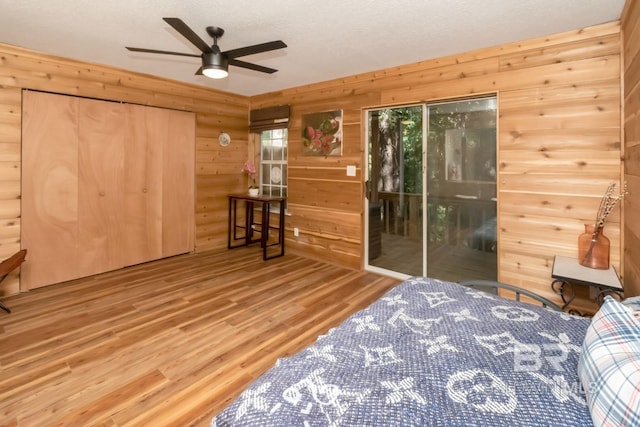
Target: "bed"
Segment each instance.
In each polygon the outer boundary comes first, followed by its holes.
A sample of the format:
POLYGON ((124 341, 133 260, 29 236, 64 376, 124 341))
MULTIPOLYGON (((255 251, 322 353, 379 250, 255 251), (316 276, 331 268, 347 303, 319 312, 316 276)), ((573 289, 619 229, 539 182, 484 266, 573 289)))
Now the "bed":
MULTIPOLYGON (((630 393, 631 409, 622 407, 612 419, 612 408, 620 398, 617 378, 610 388, 599 371, 604 359, 595 360, 585 356, 584 348, 598 347, 611 326, 611 316, 603 311, 614 303, 617 311, 620 303, 607 296, 604 306, 591 320, 523 302, 510 300, 470 287, 428 278, 416 277, 407 280, 365 309, 352 315, 338 327, 330 330, 313 344, 291 357, 278 360, 275 366, 253 383, 233 402, 210 422, 212 427, 241 426, 422 426, 433 425, 575 426, 602 425, 608 419, 640 422, 639 392, 640 377, 627 378, 625 396, 630 393), (599 330, 592 331, 598 315, 606 317, 599 330), (605 403, 595 400, 595 391, 609 395, 605 403), (600 411, 593 416, 594 407, 600 411)), ((637 322, 625 307, 625 321, 637 322)), ((639 359, 632 359, 632 366, 640 367, 639 359)), ((639 334, 630 340, 640 342, 639 334)))

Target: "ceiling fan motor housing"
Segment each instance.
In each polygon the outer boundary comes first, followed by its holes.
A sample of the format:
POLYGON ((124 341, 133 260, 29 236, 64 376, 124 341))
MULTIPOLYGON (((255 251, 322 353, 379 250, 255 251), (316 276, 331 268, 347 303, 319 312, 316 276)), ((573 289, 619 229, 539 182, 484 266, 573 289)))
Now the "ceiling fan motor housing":
POLYGON ((224 34, 224 29, 214 26, 210 26, 206 28, 207 33, 214 39, 214 42, 224 34))
POLYGON ((214 68, 227 69, 228 67, 228 59, 222 53, 218 52, 214 52, 210 53, 203 53, 203 66, 213 66, 214 68))

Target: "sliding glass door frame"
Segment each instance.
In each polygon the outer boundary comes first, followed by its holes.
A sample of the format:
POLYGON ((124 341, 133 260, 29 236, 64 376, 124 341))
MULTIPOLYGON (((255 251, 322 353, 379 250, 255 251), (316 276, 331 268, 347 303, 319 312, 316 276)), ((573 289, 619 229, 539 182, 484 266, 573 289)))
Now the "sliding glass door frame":
MULTIPOLYGON (((371 135, 371 123, 369 119, 370 113, 376 111, 421 107, 422 123, 421 129, 422 137, 421 164, 421 186, 422 190, 421 205, 422 212, 426 211, 426 194, 424 189, 426 188, 426 134, 426 118, 427 104, 423 102, 389 107, 370 108, 363 110, 363 121, 365 124, 365 158, 364 164, 365 188, 365 202, 364 207, 365 211, 364 244, 364 248, 365 270, 374 272, 404 280, 412 276, 412 275, 372 265, 369 262, 370 247, 369 243, 370 229, 370 215, 371 201, 370 199, 371 189, 374 184, 370 182, 371 176, 370 163, 369 159, 372 157, 369 135, 371 135)), ((421 225, 422 241, 422 276, 426 275, 427 259, 427 242, 425 238, 427 230, 426 226, 426 221, 423 220, 421 225)))
MULTIPOLYGON (((486 211, 488 216, 495 216, 497 207, 497 173, 496 169, 497 159, 497 94, 493 93, 475 96, 395 106, 371 108, 363 110, 363 118, 365 125, 365 154, 364 169, 366 185, 364 234, 364 265, 366 270, 402 279, 418 274, 419 266, 411 263, 404 263, 404 272, 393 270, 394 258, 390 252, 384 253, 385 246, 378 242, 383 247, 370 252, 372 238, 371 225, 371 215, 381 215, 383 219, 377 218, 373 233, 381 234, 380 241, 384 239, 395 244, 400 243, 399 251, 406 253, 406 244, 416 244, 415 231, 406 233, 407 223, 412 228, 419 217, 421 232, 421 257, 422 261, 421 276, 429 275, 429 263, 440 268, 443 249, 452 244, 464 251, 471 260, 486 256, 492 251, 497 253, 497 228, 495 232, 495 240, 486 239, 484 235, 480 237, 481 243, 476 243, 476 233, 471 237, 463 235, 471 228, 460 229, 460 218, 466 218, 469 222, 466 227, 472 227, 469 209, 474 210, 481 209, 483 219, 475 218, 472 230, 478 231, 488 225, 484 222, 486 211), (421 138, 413 140, 421 140, 420 215, 406 214, 407 209, 415 211, 416 201, 415 183, 417 177, 413 178, 414 187, 411 183, 404 187, 404 176, 405 166, 410 174, 417 169, 406 165, 406 161, 411 163, 411 157, 405 158, 403 126, 397 121, 387 128, 371 129, 375 119, 371 113, 385 111, 389 112, 387 118, 399 114, 406 115, 415 118, 415 114, 407 113, 408 109, 421 108, 421 138), (403 183, 392 186, 393 190, 377 190, 381 184, 383 188, 389 187, 382 172, 373 173, 371 169, 380 168, 380 163, 385 155, 381 138, 384 133, 390 142, 395 131, 400 135, 395 138, 398 153, 394 153, 397 167, 397 179, 403 183), (442 214, 446 224, 451 224, 450 209, 454 209, 457 220, 457 239, 443 238, 437 227, 442 227, 442 214), (450 149, 457 153, 461 150, 463 163, 452 172, 449 168, 450 149), (399 219, 406 232, 391 231, 389 222, 399 219), (494 150, 493 162, 490 166, 492 175, 487 175, 484 161, 490 158, 490 149, 494 150), (438 117, 444 115, 452 121, 453 127, 441 127, 438 117), (435 244, 435 258, 429 260, 429 248, 431 239, 435 244), (477 119, 479 112, 481 119, 479 128, 477 123, 469 127, 468 120, 477 119), (436 138, 430 143, 443 145, 433 145, 430 149, 429 132, 436 132, 436 138), (436 114, 433 119, 438 126, 430 130, 430 114, 436 114), (493 207, 476 207, 488 205, 491 191, 493 191, 493 207), (455 193, 443 193, 443 188, 455 187, 455 193), (430 160, 426 157, 435 149, 438 156, 430 160), (372 204, 371 195, 374 190, 375 208, 371 210, 372 204), (431 161, 437 162, 431 172, 428 169, 431 161), (429 219, 432 214, 438 215, 435 223, 429 219), (465 132, 468 138, 473 135, 471 142, 465 143, 465 132), (372 265, 371 254, 375 261, 380 261, 379 265, 372 265), (470 249, 477 250, 476 255, 469 255, 470 249), (493 181, 493 190, 487 191, 491 181, 493 181), (486 119, 486 114, 492 111, 494 115, 486 119), (378 191, 386 196, 378 198, 378 191), (483 104, 486 109, 476 109, 483 104), (445 162, 441 164, 439 159, 444 158, 445 162), (478 166, 476 158, 483 164, 478 166), (493 148, 489 147, 492 140, 494 144, 493 148), (435 175, 429 181, 430 173, 435 175), (381 251, 383 258, 377 258, 381 251), (372 146, 377 152, 372 154, 372 146), (468 196, 464 191, 473 193, 468 196), (379 129, 388 129, 389 133, 379 129), (404 193, 404 188, 408 188, 408 192, 404 193), (428 194, 435 189, 435 194, 428 194), (430 185, 437 186, 430 189, 430 185), (408 199, 410 203, 406 209, 408 199), (372 178, 377 180, 371 183, 372 178)), ((414 251, 407 256, 416 255, 417 246, 413 246, 414 251)), ((441 273, 434 274, 454 275, 456 272, 441 273)), ((485 278, 496 280, 490 276, 485 278)), ((385 117, 381 114, 376 118, 385 117)), ((387 147, 392 145, 387 141, 387 147)), ((492 223, 495 227, 495 217, 492 223)), ((497 278, 497 264, 495 273, 497 278)), ((402 254, 399 259, 403 261, 402 254)))

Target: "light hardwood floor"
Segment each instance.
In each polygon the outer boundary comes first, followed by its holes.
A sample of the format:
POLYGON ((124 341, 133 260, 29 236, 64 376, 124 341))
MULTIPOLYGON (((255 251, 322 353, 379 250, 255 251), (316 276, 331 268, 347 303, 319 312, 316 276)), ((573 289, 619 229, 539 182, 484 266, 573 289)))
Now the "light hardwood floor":
POLYGON ((257 247, 184 255, 39 289, 3 300, 14 313, 0 313, 0 425, 25 426, 135 426, 204 426, 254 379, 274 364, 277 358, 293 354, 356 311, 366 306, 396 284, 399 280, 347 269, 289 254, 283 257, 264 262, 257 247))

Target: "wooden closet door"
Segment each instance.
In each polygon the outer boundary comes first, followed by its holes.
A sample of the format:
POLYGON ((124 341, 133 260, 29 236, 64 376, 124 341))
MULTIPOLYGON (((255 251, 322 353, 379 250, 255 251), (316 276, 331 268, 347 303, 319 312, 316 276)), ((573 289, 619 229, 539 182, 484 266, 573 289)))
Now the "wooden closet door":
POLYGON ((28 263, 24 264, 22 290, 78 278, 164 257, 193 251, 195 238, 194 198, 195 156, 195 114, 177 111, 33 92, 26 92, 23 106, 23 198, 22 247, 29 250, 28 263))
POLYGON ((21 267, 21 290, 27 290, 54 283, 65 281, 78 277, 78 256, 77 252, 78 230, 78 98, 28 91, 23 91, 22 150, 22 203, 21 226, 21 247, 28 250, 27 262, 21 267))
POLYGON ((127 142, 125 146, 125 182, 124 186, 126 219, 124 232, 126 264, 131 265, 162 257, 162 222, 163 142, 168 130, 168 122, 161 120, 153 119, 157 114, 153 108, 136 105, 127 105, 129 121, 127 142), (152 115, 152 119, 147 118, 152 115))
POLYGON ((163 172, 162 190, 163 194, 162 221, 162 237, 163 257, 194 251, 195 233, 195 114, 169 110, 165 110, 158 114, 157 120, 165 120, 169 125, 163 141, 163 172))
POLYGON ((80 277, 120 268, 125 265, 123 247, 125 210, 124 195, 122 191, 124 183, 124 149, 128 124, 125 106, 117 103, 84 99, 79 99, 78 103, 79 107, 79 135, 78 158, 79 163, 78 212, 78 270, 80 277))

